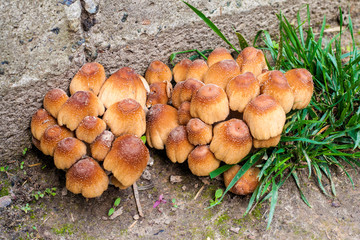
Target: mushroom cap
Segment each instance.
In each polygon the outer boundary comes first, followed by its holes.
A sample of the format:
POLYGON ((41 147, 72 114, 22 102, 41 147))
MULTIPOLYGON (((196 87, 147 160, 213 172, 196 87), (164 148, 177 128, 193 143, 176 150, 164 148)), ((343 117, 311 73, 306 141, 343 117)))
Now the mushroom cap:
POLYGON ((179 82, 187 80, 186 79, 186 75, 189 67, 192 63, 193 62, 189 59, 186 58, 177 63, 173 69, 173 77, 175 81, 175 82, 179 82))
POLYGON ((229 108, 228 99, 226 94, 224 90, 220 87, 216 85, 212 84, 207 84, 199 89, 193 97, 192 97, 190 105, 190 113, 192 117, 198 117, 203 121, 208 124, 212 124, 215 122, 225 120, 229 113, 229 108))
POLYGON ((71 192, 75 194, 81 193, 85 198, 93 198, 101 196, 104 191, 108 189, 109 179, 105 172, 95 160, 89 157, 80 160, 73 165, 66 173, 66 188, 71 192))
POLYGON ((156 61, 151 62, 145 73, 145 78, 149 84, 152 84, 156 82, 161 82, 166 81, 170 82, 172 78, 172 73, 170 69, 167 65, 160 61, 156 60, 156 61))
POLYGON ((76 130, 76 137, 80 140, 84 141, 88 143, 92 143, 98 135, 100 135, 106 128, 106 123, 101 119, 97 117, 93 116, 86 116, 80 123, 76 130))
POLYGON ((95 140, 95 141, 90 144, 90 148, 91 154, 93 158, 99 161, 103 161, 110 150, 115 137, 114 137, 113 133, 107 130, 106 130, 98 136, 95 140))
POLYGON ((113 142, 113 145, 110 151, 105 158, 103 166, 106 170, 111 171, 117 180, 126 188, 130 186, 138 179, 139 179, 142 173, 145 169, 148 161, 150 157, 149 151, 141 139, 133 135, 126 134, 119 137, 113 142))
POLYGON ((234 111, 243 112, 247 104, 254 98, 260 94, 260 86, 254 75, 250 71, 245 73, 237 76, 230 80, 226 87, 226 91, 229 101, 230 109, 234 111))
POLYGON ((210 67, 209 68, 204 77, 204 83, 207 84, 215 84, 219 86, 225 90, 226 86, 231 79, 239 75, 240 74, 240 70, 239 66, 236 62, 236 61, 232 59, 230 60, 223 60, 214 64, 210 67))
POLYGON ((188 159, 188 164, 189 168, 194 175, 199 176, 208 176, 211 172, 215 170, 220 166, 220 162, 219 160, 215 158, 214 154, 210 151, 209 146, 205 145, 201 145, 199 146, 198 146, 189 154, 188 159))
POLYGON ((65 92, 62 89, 56 88, 47 92, 44 98, 43 103, 44 107, 53 117, 57 118, 58 113, 62 106, 68 99, 69 98, 65 92))
POLYGON ((184 101, 180 106, 178 110, 178 120, 180 125, 186 125, 192 117, 191 118, 190 111, 190 102, 188 101, 184 101))
POLYGON ((213 50, 208 57, 207 62, 208 66, 210 67, 214 64, 223 60, 234 60, 232 56, 229 51, 226 48, 220 47, 213 50))
POLYGON ((283 109, 279 103, 272 97, 268 95, 262 94, 253 99, 246 107, 244 111, 243 117, 244 121, 248 124, 252 136, 258 140, 266 140, 272 137, 280 135, 283 129, 285 123, 286 117, 285 113, 283 109))
POLYGON ((143 84, 147 94, 151 93, 150 92, 150 87, 148 83, 144 77, 139 74, 136 75, 139 77, 143 84))
POLYGON ((162 81, 164 82, 156 82, 151 84, 150 87, 150 92, 148 95, 146 103, 146 107, 149 108, 153 105, 158 104, 167 104, 168 101, 171 96, 172 88, 172 87, 171 83, 167 81, 162 81))
POLYGON ((267 69, 267 66, 263 52, 253 47, 248 47, 246 48, 240 52, 236 61, 240 67, 241 73, 242 74, 246 72, 252 72, 255 76, 256 77, 262 73, 263 69, 267 69))
POLYGON ((213 136, 212 135, 212 125, 207 124, 202 121, 198 118, 193 118, 186 124, 186 129, 188 137, 190 143, 194 145, 205 145, 211 142, 213 136))
POLYGON ((62 127, 58 125, 52 125, 47 128, 44 133, 40 140, 40 148, 42 152, 46 155, 48 155, 53 156, 55 148, 58 142, 59 142, 63 139, 69 137, 73 137, 73 132, 64 127, 62 127))
POLYGON ((198 80, 191 78, 188 79, 182 82, 177 83, 174 88, 174 90, 172 96, 172 105, 177 108, 179 108, 182 103, 186 101, 191 101, 192 97, 198 90, 200 88, 205 85, 204 84, 204 83, 198 80))
POLYGON ((230 119, 232 120, 225 121, 218 124, 214 127, 214 135, 212 141, 210 145, 210 150, 213 152, 217 159, 224 161, 227 164, 235 164, 241 161, 250 151, 252 147, 252 138, 248 127, 242 120, 236 119, 230 119))
POLYGON ((111 75, 105 82, 102 87, 99 94, 99 98, 107 109, 113 104, 124 99, 129 98, 135 99, 143 107, 145 107, 147 93, 143 83, 138 74, 136 74, 134 70, 128 67, 123 67, 116 72, 111 75))
POLYGON ((168 105, 161 104, 157 104, 152 106, 148 112, 146 118, 146 136, 147 142, 149 146, 158 149, 164 149, 164 145, 171 130, 178 126, 177 110, 173 107, 168 105))
POLYGON ((140 137, 145 133, 146 127, 146 122, 145 111, 137 101, 133 99, 129 98, 128 99, 124 99, 110 106, 106 111, 103 118, 105 122, 109 127, 115 136, 119 136, 123 134, 133 134, 140 137))
POLYGON ((276 71, 269 71, 267 75, 268 79, 264 81, 262 85, 261 86, 261 94, 266 94, 273 97, 283 108, 285 112, 286 113, 290 112, 294 102, 294 97, 291 89, 285 76, 282 72, 278 71, 274 70, 276 71))
POLYGON ((58 143, 55 148, 54 153, 54 162, 55 166, 59 169, 63 169, 64 170, 70 168, 76 161, 80 159, 85 155, 86 155, 87 149, 85 144, 81 141, 76 138, 72 137, 67 137, 58 142, 58 143))
MULTIPOLYGON (((238 195, 246 195, 251 193, 254 192, 257 187, 259 183, 258 176, 260 169, 255 167, 251 167, 249 170, 244 173, 244 174, 235 184, 230 190, 230 192, 231 192, 238 195)), ((239 165, 235 165, 225 172, 224 173, 224 182, 226 187, 228 187, 230 183, 240 169, 241 168, 239 165)))
POLYGON ((175 128, 169 133, 169 134, 165 144, 166 148, 166 153, 169 159, 174 163, 178 162, 179 163, 183 163, 187 158, 189 154, 194 148, 194 147, 188 140, 187 132, 186 131, 185 126, 179 126, 175 128))
POLYGON ((106 78, 104 67, 100 64, 95 62, 90 62, 92 63, 85 63, 76 74, 72 80, 70 84, 70 93, 72 96, 75 92, 80 91, 90 91, 97 95, 99 94, 100 89, 104 82, 106 78))
POLYGON ((311 73, 308 70, 299 68, 300 69, 292 69, 285 73, 285 77, 286 77, 294 95, 294 104, 292 108, 295 109, 302 109, 307 107, 311 100, 314 88, 314 85, 311 73))
POLYGON ((200 59, 195 59, 189 67, 186 75, 186 79, 192 78, 196 79, 202 82, 205 74, 208 70, 208 66, 206 62, 204 60, 200 59))
POLYGON ((253 140, 253 144, 255 148, 266 148, 273 147, 277 146, 280 141, 281 137, 281 135, 277 135, 279 136, 272 137, 266 140, 258 140, 254 138, 253 140))
POLYGON ((38 150, 40 150, 41 152, 40 142, 41 141, 37 140, 33 135, 31 139, 33 144, 38 150))
POLYGON ((35 139, 40 140, 46 129, 47 128, 50 126, 57 124, 56 120, 44 109, 40 109, 35 113, 33 114, 31 122, 31 132, 33 136, 35 139))
POLYGON ((103 115, 105 110, 104 106, 94 93, 87 91, 78 91, 71 96, 63 105, 60 110, 58 114, 58 124, 61 126, 66 125, 66 127, 73 131, 77 128, 82 120, 87 116, 99 116, 103 115))

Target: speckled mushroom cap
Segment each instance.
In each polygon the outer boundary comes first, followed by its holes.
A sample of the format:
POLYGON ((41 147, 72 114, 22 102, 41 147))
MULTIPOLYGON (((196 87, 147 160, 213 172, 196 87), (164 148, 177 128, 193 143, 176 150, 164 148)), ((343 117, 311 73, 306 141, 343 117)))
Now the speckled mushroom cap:
POLYGON ((148 95, 146 103, 146 107, 149 108, 154 105, 157 104, 167 104, 168 101, 171 96, 172 90, 172 86, 170 82, 166 81, 162 82, 156 82, 150 85, 150 92, 148 95))
POLYGON ((210 67, 214 64, 223 60, 234 60, 229 51, 225 48, 220 47, 213 50, 208 57, 207 62, 208 66, 210 67))
POLYGON ((55 148, 54 153, 54 162, 55 166, 59 169, 63 169, 64 170, 69 168, 78 160, 85 156, 87 151, 86 146, 84 143, 76 138, 72 137, 67 137, 58 142, 58 143, 55 148))
POLYGON ((59 125, 52 125, 47 128, 44 133, 40 140, 40 150, 46 155, 54 156, 53 155, 54 151, 57 144, 59 142, 63 139, 69 137, 73 137, 73 132, 64 127, 60 127, 59 125))
POLYGON ((157 104, 152 106, 147 114, 146 119, 146 137, 148 145, 153 148, 160 149, 164 149, 164 145, 171 130, 178 126, 179 124, 178 122, 177 111, 174 107, 167 105, 161 104, 157 104))
POLYGON ((194 147, 188 140, 187 132, 186 131, 185 126, 178 126, 171 131, 167 139, 165 144, 166 148, 166 152, 169 159, 174 163, 178 162, 179 163, 183 163, 187 158, 189 154, 194 148, 194 147))
POLYGON ((185 81, 186 79, 187 72, 189 68, 192 63, 193 62, 189 59, 186 59, 186 58, 177 63, 173 69, 173 77, 176 83, 177 82, 185 81))
POLYGON ((257 49, 253 47, 248 47, 241 51, 236 61, 240 67, 241 73, 242 74, 246 72, 252 72, 255 76, 256 77, 262 73, 264 69, 267 69, 267 67, 264 55, 262 51, 257 49))
POLYGON ((204 83, 198 80, 191 78, 188 79, 182 82, 180 82, 175 85, 174 90, 172 94, 172 105, 177 108, 179 108, 182 103, 186 101, 191 101, 193 94, 194 96, 200 87, 204 86, 204 83))
POLYGON ((284 110, 278 102, 276 102, 274 98, 270 96, 262 94, 253 99, 246 107, 244 111, 243 118, 249 127, 252 136, 258 140, 266 140, 272 137, 280 135, 283 129, 285 123, 286 117, 284 110))
POLYGON ((178 121, 180 125, 186 125, 192 117, 191 118, 190 109, 190 102, 188 101, 184 101, 180 106, 178 110, 178 121))
POLYGON ((201 145, 199 146, 198 146, 189 154, 188 159, 188 164, 189 168, 194 175, 199 176, 207 176, 213 171, 217 169, 220 165, 220 160, 216 159, 214 155, 210 150, 208 145, 201 145))
POLYGON ((151 62, 145 73, 145 78, 149 84, 152 84, 156 82, 161 82, 166 81, 170 82, 172 79, 172 73, 170 69, 167 65, 160 61, 156 60, 156 61, 151 62))
POLYGON ((96 161, 89 157, 80 160, 73 165, 66 173, 66 188, 71 192, 75 194, 82 194, 86 198, 94 198, 102 195, 102 194, 108 187, 109 181, 108 177, 104 171, 96 161))
POLYGON ((210 143, 212 139, 213 136, 212 131, 212 125, 207 124, 202 121, 198 118, 193 118, 186 124, 186 129, 188 137, 190 143, 194 145, 205 145, 210 143))
POLYGON ((58 124, 61 126, 65 125, 68 128, 73 131, 77 128, 82 120, 87 116, 99 116, 103 115, 105 110, 104 106, 98 98, 92 92, 88 91, 78 91, 69 98, 63 105, 60 110, 58 114, 58 124))
POLYGON ((217 85, 225 90, 226 86, 231 79, 239 75, 240 74, 240 70, 239 66, 235 61, 235 60, 230 59, 232 60, 223 60, 214 64, 210 67, 209 68, 204 77, 204 83, 207 84, 213 84, 217 85))
POLYGON ((214 127, 214 135, 212 141, 210 145, 210 150, 213 152, 217 159, 224 161, 227 164, 235 164, 241 161, 250 151, 252 147, 252 138, 247 125, 241 120, 237 119, 230 119, 232 120, 225 121, 218 124, 214 127))
POLYGON ((44 109, 40 109, 35 113, 33 114, 31 122, 31 132, 33 136, 35 139, 40 140, 46 129, 47 128, 50 126, 57 124, 56 120, 44 109))
POLYGON ((226 91, 229 101, 230 109, 234 111, 243 112, 247 104, 254 98, 260 94, 260 86, 254 75, 250 71, 245 73, 237 76, 230 80, 226 87, 226 91))
POLYGON ((190 105, 190 113, 192 117, 198 117, 203 121, 208 124, 212 124, 219 121, 225 120, 229 113, 229 108, 228 99, 224 90, 220 87, 216 85, 212 84, 207 84, 199 89, 193 97, 192 97, 190 105))
POLYGON ((65 92, 62 89, 56 88, 47 92, 44 98, 43 103, 44 107, 53 117, 57 118, 58 113, 62 106, 68 99, 69 98, 65 92))
POLYGON ((272 137, 266 140, 258 140, 254 138, 253 141, 254 148, 266 148, 273 147, 277 146, 280 141, 281 137, 281 135, 277 135, 279 136, 272 137))
POLYGON ((145 169, 148 161, 150 157, 149 151, 140 138, 133 135, 126 134, 119 137, 115 140, 112 147, 110 151, 105 158, 103 166, 106 170, 111 171, 116 179, 120 182, 122 186, 121 188, 126 188, 130 186, 140 177, 142 173, 145 169))
POLYGON ((92 157, 97 160, 99 161, 103 161, 110 150, 115 137, 114 137, 113 133, 107 130, 106 130, 98 136, 95 140, 95 141, 90 144, 90 148, 92 157))
MULTIPOLYGON (((253 167, 244 173, 244 174, 235 184, 230 190, 230 192, 231 192, 238 195, 246 195, 251 193, 254 192, 259 183, 258 179, 257 177, 260 171, 260 169, 255 167, 253 167)), ((225 172, 224 173, 224 182, 226 187, 228 187, 231 181, 235 176, 240 169, 241 168, 239 165, 235 165, 225 172)))
POLYGON ((97 117, 93 116, 86 116, 80 123, 76 130, 76 137, 80 140, 84 141, 88 143, 92 143, 98 135, 99 136, 106 128, 106 123, 101 119, 97 117))
POLYGON ((205 74, 208 70, 208 66, 206 62, 204 60, 200 59, 195 59, 189 67, 186 75, 186 79, 192 78, 196 79, 202 82, 205 74))
POLYGON ((294 95, 294 104, 292 108, 293 109, 302 109, 307 107, 311 100, 312 94, 313 94, 314 86, 312 76, 310 72, 308 70, 304 69, 292 69, 285 73, 285 75, 292 90, 294 95))
POLYGON ((101 89, 99 94, 99 98, 107 109, 113 104, 124 99, 129 98, 135 99, 143 107, 145 107, 147 93, 143 83, 139 76, 135 72, 134 70, 128 67, 123 67, 114 73, 106 80, 101 89))
POLYGON ((106 78, 104 67, 100 64, 95 62, 90 62, 92 63, 85 63, 80 69, 77 73, 72 80, 70 84, 70 93, 72 96, 75 92, 80 91, 90 91, 97 95, 99 94, 100 89, 104 82, 106 78))

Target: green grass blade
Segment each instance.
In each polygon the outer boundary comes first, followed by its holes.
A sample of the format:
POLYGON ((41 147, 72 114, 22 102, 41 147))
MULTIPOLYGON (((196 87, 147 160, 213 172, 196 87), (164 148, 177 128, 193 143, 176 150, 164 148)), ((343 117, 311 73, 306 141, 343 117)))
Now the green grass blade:
POLYGON ((299 190, 300 195, 302 199, 305 203, 306 204, 311 208, 312 208, 312 207, 308 201, 303 193, 303 192, 300 186, 300 182, 297 174, 294 170, 292 173, 292 175, 299 190))
POLYGON ((248 47, 248 44, 244 37, 243 37, 241 33, 237 32, 234 33, 237 35, 239 43, 241 50, 242 50, 247 47, 248 47))
POLYGON ((234 165, 224 165, 215 170, 210 173, 210 178, 212 179, 218 176, 226 171, 232 167, 234 165))
POLYGON ((307 162, 309 175, 308 178, 312 177, 311 176, 311 172, 312 174, 311 169, 311 163, 312 161, 305 150, 303 148, 302 151, 307 162))
POLYGON ((272 221, 275 210, 275 207, 277 203, 278 195, 278 190, 279 186, 276 184, 274 179, 273 178, 272 189, 271 193, 272 192, 270 208, 268 219, 267 229, 269 229, 272 221))

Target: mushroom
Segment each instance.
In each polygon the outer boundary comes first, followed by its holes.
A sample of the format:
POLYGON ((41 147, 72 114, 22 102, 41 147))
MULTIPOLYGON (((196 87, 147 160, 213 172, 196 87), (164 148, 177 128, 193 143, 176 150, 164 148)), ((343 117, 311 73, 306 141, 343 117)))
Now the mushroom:
POLYGON ((69 97, 67 95, 62 89, 56 88, 47 92, 44 98, 43 103, 44 107, 53 117, 57 118, 59 110, 60 110, 63 104, 67 101, 69 97))
POLYGON ((266 140, 258 140, 254 138, 253 140, 253 144, 255 148, 266 148, 273 147, 277 146, 280 141, 281 137, 281 135, 277 135, 279 136, 272 137, 266 140))
POLYGON ((87 149, 85 144, 81 141, 76 138, 72 137, 67 137, 58 142, 55 148, 54 153, 54 162, 55 166, 59 169, 63 169, 64 170, 70 168, 76 161, 80 159, 85 155, 86 155, 87 149))
POLYGON ((213 50, 208 57, 207 62, 208 66, 210 67, 214 64, 223 60, 234 60, 232 56, 229 51, 225 48, 220 47, 213 50))
POLYGON ((192 117, 191 118, 190 111, 190 102, 188 101, 184 101, 180 106, 177 112, 178 112, 178 121, 180 125, 186 125, 192 117))
POLYGON ((285 73, 285 76, 291 88, 294 95, 294 104, 292 108, 293 109, 302 109, 307 107, 311 100, 312 94, 313 94, 314 86, 312 76, 310 72, 308 70, 299 68, 300 69, 292 69, 285 73))
POLYGON ((107 170, 112 172, 114 176, 119 182, 121 185, 120 189, 124 189, 130 186, 138 179, 139 179, 142 173, 145 169, 148 161, 150 157, 149 151, 140 138, 133 135, 126 134, 119 137, 115 140, 112 147, 110 151, 105 158, 103 166, 107 170))
MULTIPOLYGON (((244 174, 235 184, 229 191, 235 194, 240 195, 246 195, 251 193, 254 192, 257 187, 259 183, 258 175, 260 171, 260 169, 255 167, 251 167, 251 168, 244 173, 244 174)), ((235 165, 225 172, 224 173, 224 182, 226 187, 228 187, 230 183, 235 176, 241 168, 239 165, 235 165)))
POLYGON ((216 85, 212 84, 207 84, 199 89, 193 97, 192 97, 190 105, 190 113, 192 117, 198 117, 203 121, 208 124, 212 124, 215 122, 225 120, 229 113, 229 108, 228 99, 224 90, 220 87, 216 85))
POLYGON ((106 128, 106 123, 101 119, 97 117, 93 116, 86 116, 80 123, 76 130, 76 136, 77 138, 90 144, 94 141, 96 137, 102 133, 106 128))
POLYGON ((173 69, 173 77, 175 81, 175 82, 179 83, 177 82, 185 81, 186 79, 187 72, 189 68, 192 63, 193 62, 189 59, 186 58, 177 63, 173 69))
POLYGON ((69 137, 73 137, 73 132, 69 131, 68 129, 64 127, 60 127, 59 125, 52 125, 47 128, 44 133, 40 140, 40 148, 42 152, 46 155, 54 156, 53 155, 54 151, 57 144, 59 142, 63 139, 69 137))
POLYGON ((105 172, 95 160, 89 157, 80 160, 73 165, 66 173, 66 188, 71 192, 75 194, 82 194, 86 198, 93 198, 101 196, 104 191, 108 188, 109 181, 108 177, 105 172))
POLYGON ((262 73, 264 69, 267 69, 267 66, 263 52, 253 47, 248 47, 241 51, 236 61, 240 67, 241 73, 242 74, 246 72, 252 72, 255 76, 256 77, 262 73))
POLYGON ((139 77, 143 84, 147 94, 151 93, 150 92, 150 87, 148 83, 144 77, 139 74, 136 75, 139 77))
POLYGON ((187 159, 189 154, 194 148, 194 146, 189 142, 185 126, 177 126, 179 127, 174 128, 169 134, 165 144, 166 148, 166 153, 169 159, 174 163, 178 162, 179 163, 183 163, 187 159))
POLYGON ((214 154, 210 151, 209 146, 205 145, 201 145, 199 146, 198 146, 189 154, 188 159, 188 164, 189 168, 194 175, 199 176, 208 176, 211 172, 215 170, 220 166, 220 162, 219 160, 215 158, 214 154))
POLYGON ((31 122, 31 132, 33 136, 35 139, 40 140, 46 129, 50 126, 57 124, 56 120, 44 109, 40 109, 34 114, 33 114, 31 122))
POLYGON ((167 65, 160 61, 156 60, 156 61, 151 62, 145 73, 145 78, 150 85, 156 82, 161 82, 166 81, 170 82, 172 79, 172 73, 170 69, 167 65))
POLYGON ((90 148, 91 154, 93 158, 99 161, 103 161, 110 150, 115 137, 114 137, 113 133, 107 130, 106 130, 98 136, 95 140, 95 141, 90 144, 90 148))
POLYGON ((144 110, 138 102, 134 99, 128 98, 129 99, 124 99, 110 106, 106 111, 103 118, 105 122, 109 127, 115 136, 119 136, 123 134, 133 134, 140 137, 145 133, 146 127, 146 119, 144 110))
POLYGON ((226 86, 231 79, 239 75, 240 74, 240 70, 239 65, 235 62, 236 61, 232 59, 230 60, 223 60, 214 64, 210 67, 209 68, 204 77, 204 83, 207 84, 214 84, 219 86, 225 90, 226 86))
POLYGON ((198 118, 193 118, 186 124, 186 129, 188 137, 190 143, 194 145, 205 145, 211 142, 213 136, 212 135, 212 125, 207 124, 202 121, 198 118))
POLYGON ((148 95, 146 103, 146 107, 149 108, 153 105, 158 104, 167 104, 168 101, 171 96, 172 88, 172 87, 171 83, 167 81, 162 81, 164 82, 156 82, 150 85, 150 92, 148 95))
POLYGON ((241 161, 250 151, 252 147, 252 138, 250 134, 248 126, 241 120, 237 119, 230 119, 232 120, 225 121, 218 124, 214 127, 214 135, 212 141, 210 145, 210 150, 213 152, 217 159, 224 161, 227 164, 235 164, 241 161))
POLYGON ((177 83, 174 88, 174 90, 172 94, 172 105, 177 108, 179 108, 182 103, 186 101, 191 101, 192 97, 198 90, 200 88, 205 85, 204 84, 204 83, 198 80, 191 78, 188 79, 182 82, 177 83))
POLYGON ((194 60, 192 63, 189 67, 186 75, 186 79, 192 78, 196 79, 200 81, 203 81, 204 76, 207 71, 208 71, 208 67, 207 63, 203 60, 199 59, 194 60))
POLYGON ((77 73, 72 80, 70 84, 70 93, 72 96, 75 92, 80 91, 90 91, 94 93, 96 95, 98 95, 101 87, 106 79, 104 67, 100 64, 95 62, 90 62, 92 63, 85 63, 77 73))

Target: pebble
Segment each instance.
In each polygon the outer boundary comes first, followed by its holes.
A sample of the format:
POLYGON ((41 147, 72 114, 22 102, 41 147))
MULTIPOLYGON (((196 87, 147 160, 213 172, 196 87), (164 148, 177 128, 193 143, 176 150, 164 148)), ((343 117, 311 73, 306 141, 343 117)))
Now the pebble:
POLYGON ((9 196, 4 196, 0 198, 0 208, 3 208, 9 206, 12 202, 11 197, 9 196))
POLYGON ((67 188, 65 187, 64 187, 61 192, 62 197, 63 196, 66 196, 68 192, 67 188))
POLYGON ((154 160, 151 156, 147 164, 147 165, 151 167, 152 165, 153 167, 154 161, 154 160))
POLYGON ((147 180, 151 180, 151 175, 150 171, 146 169, 141 176, 142 179, 147 180))
POLYGON ((177 183, 179 183, 183 181, 182 176, 177 176, 171 175, 170 177, 170 181, 172 184, 177 183))
POLYGON ((339 202, 337 201, 333 201, 331 204, 331 206, 337 208, 341 206, 339 202))
POLYGON ((186 191, 187 187, 184 185, 183 187, 182 185, 182 190, 185 191, 186 191))
POLYGON ((230 230, 231 231, 237 234, 238 232, 239 234, 240 228, 238 227, 231 227, 230 230))
POLYGON ((141 217, 137 214, 133 216, 134 221, 135 220, 137 220, 141 217))
POLYGON ((99 1, 97 0, 84 0, 84 7, 86 11, 90 14, 94 14, 97 13, 99 5, 99 1))

